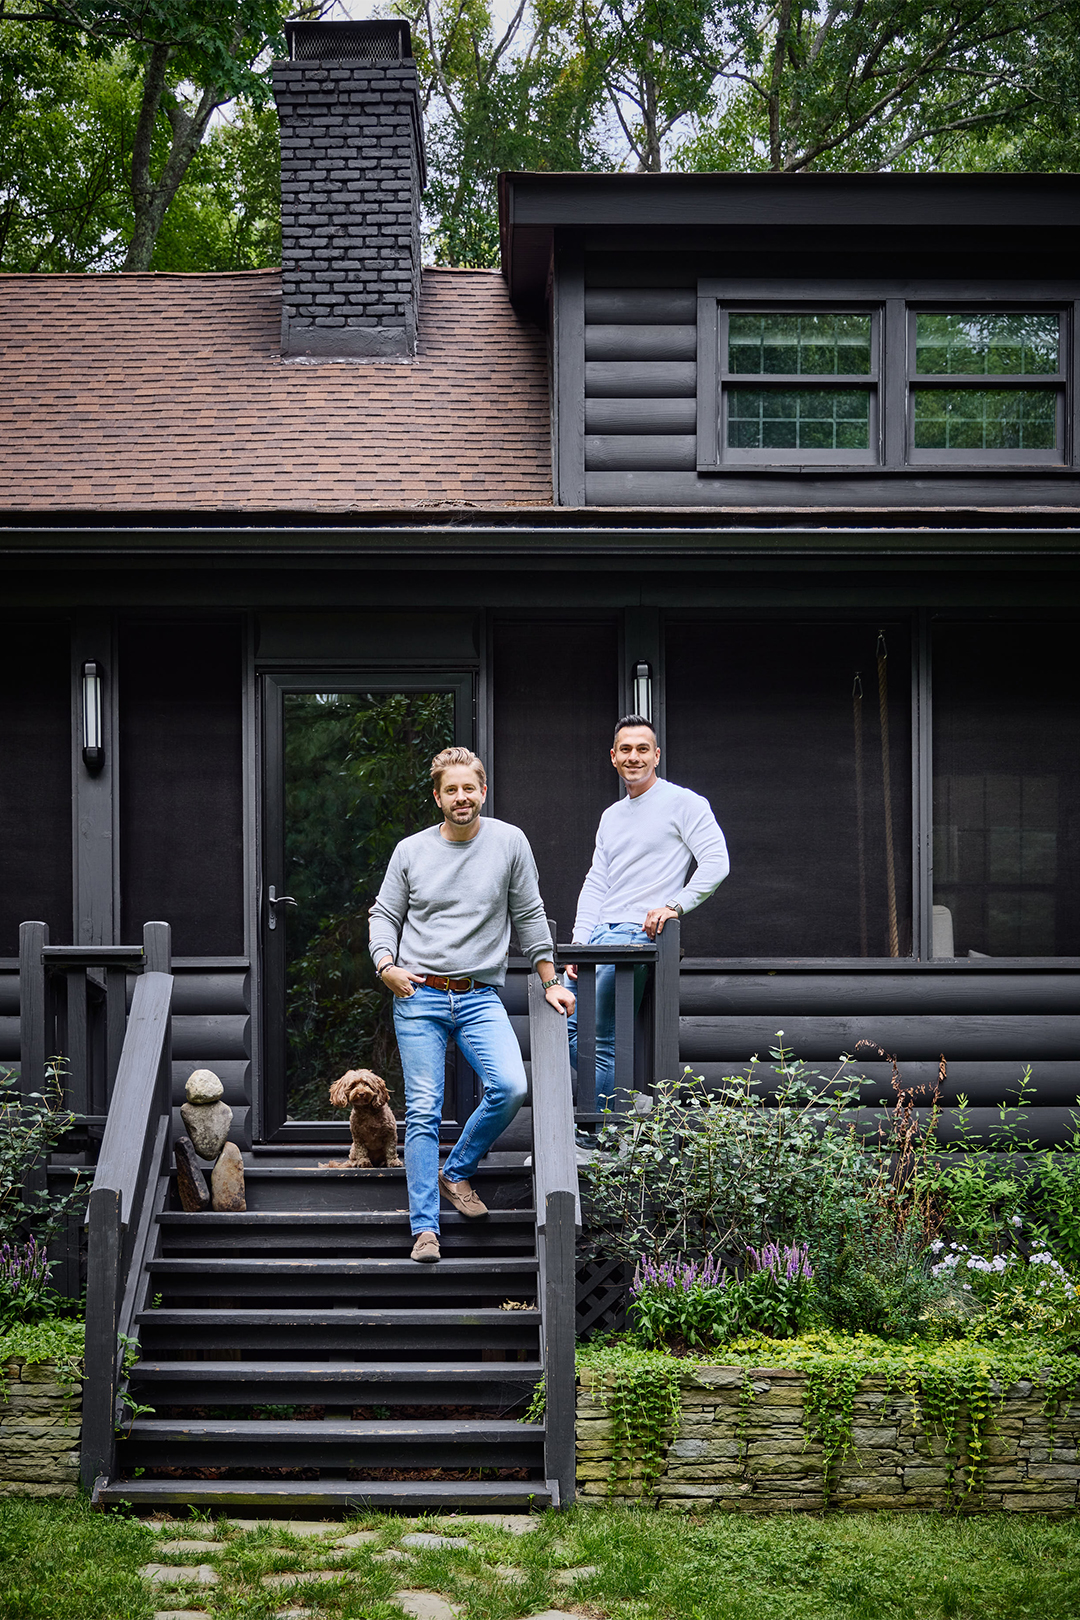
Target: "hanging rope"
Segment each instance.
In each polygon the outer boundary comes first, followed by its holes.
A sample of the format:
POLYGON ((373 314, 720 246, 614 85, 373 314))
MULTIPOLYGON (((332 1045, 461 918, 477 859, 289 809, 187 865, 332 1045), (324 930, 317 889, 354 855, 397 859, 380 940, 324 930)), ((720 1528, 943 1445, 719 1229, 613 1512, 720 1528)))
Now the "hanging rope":
POLYGON ((860 949, 861 956, 865 957, 869 955, 867 907, 865 824, 865 789, 863 756, 862 687, 861 672, 856 672, 852 690, 856 792, 860 949))
POLYGON ((884 633, 880 630, 877 643, 877 668, 882 758, 882 774, 885 818, 886 870, 889 934, 889 955, 899 957, 898 925, 897 918, 894 839, 892 811, 887 672, 887 650, 884 633))

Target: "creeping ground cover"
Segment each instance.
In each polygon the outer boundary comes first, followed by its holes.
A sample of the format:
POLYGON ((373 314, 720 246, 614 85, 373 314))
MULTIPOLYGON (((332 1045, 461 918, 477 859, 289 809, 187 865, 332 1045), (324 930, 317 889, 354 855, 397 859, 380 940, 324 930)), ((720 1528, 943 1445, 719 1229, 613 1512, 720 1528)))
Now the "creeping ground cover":
POLYGON ((1010 1387, 1030 1384, 1043 1409, 1052 1449, 1055 1419, 1080 1386, 1080 1115, 1062 1147, 1038 1151, 1024 1135, 1027 1076, 988 1140, 974 1136, 962 1098, 950 1142, 938 1140, 940 1084, 929 1094, 907 1090, 893 1062, 893 1097, 876 1108, 866 1106, 865 1083, 845 1070, 825 1077, 800 1064, 782 1044, 770 1053, 773 1064, 709 1087, 691 1075, 664 1085, 600 1131, 598 1154, 584 1172, 589 1231, 596 1250, 634 1265, 628 1331, 580 1347, 579 1371, 611 1413, 614 1454, 610 1485, 618 1494, 649 1491, 679 1423, 680 1389, 698 1362, 744 1368, 747 1404, 752 1367, 781 1367, 806 1375, 805 1437, 822 1445, 826 1493, 851 1445, 853 1398, 861 1380, 912 1400, 919 1432, 943 1446, 950 1489, 957 1505, 975 1506, 984 1485, 988 1435, 1010 1387))

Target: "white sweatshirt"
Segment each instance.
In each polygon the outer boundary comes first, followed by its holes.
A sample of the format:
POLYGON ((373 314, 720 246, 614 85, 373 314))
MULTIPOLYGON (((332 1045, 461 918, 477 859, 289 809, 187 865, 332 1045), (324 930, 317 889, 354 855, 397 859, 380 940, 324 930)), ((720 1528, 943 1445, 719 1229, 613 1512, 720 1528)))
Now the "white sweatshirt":
POLYGON ((686 913, 710 896, 728 874, 730 865, 724 836, 706 798, 658 777, 653 786, 634 798, 628 795, 609 807, 600 818, 593 861, 580 893, 573 935, 575 943, 587 943, 596 924, 631 922, 640 927, 649 911, 665 905, 682 907, 686 913), (691 857, 698 862, 692 880, 686 881, 691 857))

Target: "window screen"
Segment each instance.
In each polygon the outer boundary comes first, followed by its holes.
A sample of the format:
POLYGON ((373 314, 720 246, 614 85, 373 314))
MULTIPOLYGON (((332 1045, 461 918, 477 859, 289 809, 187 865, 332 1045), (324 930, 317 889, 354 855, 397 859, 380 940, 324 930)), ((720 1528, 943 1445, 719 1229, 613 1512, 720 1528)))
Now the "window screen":
POLYGON ((497 622, 494 631, 494 756, 492 782, 495 815, 524 829, 537 860, 542 898, 563 939, 569 939, 580 888, 591 862, 596 828, 602 811, 618 797, 618 782, 609 757, 614 724, 618 717, 618 629, 613 619, 567 622, 528 619, 497 622))
POLYGON ((713 619, 669 620, 666 644, 666 715, 668 750, 662 773, 708 797, 728 840, 733 870, 716 895, 685 919, 682 938, 688 955, 728 957, 880 957, 911 952, 910 703, 909 635, 906 626, 887 623, 724 623, 713 619), (878 690, 884 693, 889 747, 883 751, 878 690))
POLYGON ((242 687, 241 634, 237 623, 205 622, 132 624, 122 630, 120 644, 121 897, 123 938, 138 940, 145 921, 159 919, 171 923, 173 951, 180 955, 235 955, 243 953, 242 687))
POLYGON ((1080 955, 1080 683, 1071 647, 1072 625, 941 623, 935 626, 933 642, 935 954, 1010 956, 1080 955))
POLYGON ((5 697, 0 709, 0 871, 0 955, 16 956, 20 922, 27 920, 47 921, 54 944, 72 940, 71 711, 71 662, 69 626, 64 622, 20 622, 7 625, 4 641, 6 662, 5 697))

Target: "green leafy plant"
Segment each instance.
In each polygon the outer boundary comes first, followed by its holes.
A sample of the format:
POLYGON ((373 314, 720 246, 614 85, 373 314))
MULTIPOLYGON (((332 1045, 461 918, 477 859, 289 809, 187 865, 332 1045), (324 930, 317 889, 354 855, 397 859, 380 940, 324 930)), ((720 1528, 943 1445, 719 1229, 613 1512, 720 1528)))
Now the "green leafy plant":
POLYGON ((84 1203, 89 1189, 78 1183, 64 1195, 46 1189, 41 1170, 49 1153, 54 1150, 77 1119, 64 1105, 63 1062, 54 1058, 47 1067, 44 1091, 22 1094, 17 1075, 0 1067, 0 1240, 25 1241, 29 1236, 43 1242, 60 1229, 69 1214, 84 1203))
POLYGON ((681 1417, 681 1380, 684 1364, 663 1353, 645 1350, 623 1339, 591 1345, 578 1353, 578 1369, 611 1416, 612 1461, 608 1484, 611 1494, 644 1495, 662 1470, 667 1447, 677 1431, 681 1417))

